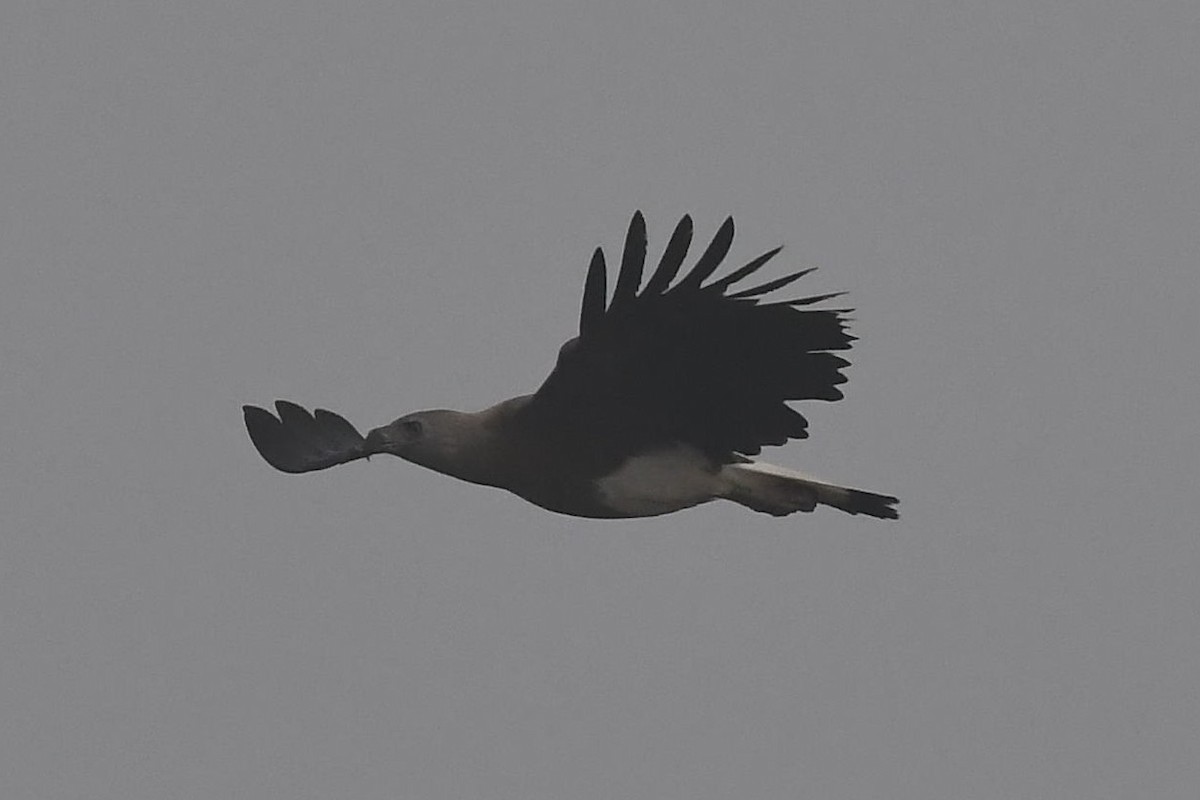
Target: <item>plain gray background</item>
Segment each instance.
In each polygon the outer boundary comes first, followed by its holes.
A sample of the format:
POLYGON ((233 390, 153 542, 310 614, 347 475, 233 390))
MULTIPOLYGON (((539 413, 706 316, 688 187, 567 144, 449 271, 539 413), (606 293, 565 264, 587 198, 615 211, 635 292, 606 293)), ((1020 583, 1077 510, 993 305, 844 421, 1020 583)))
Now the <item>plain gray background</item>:
POLYGON ((1200 781, 1200 537, 1197 533, 1200 253, 1200 11, 1190 2, 461 3, 155 2, 8 2, 0 13, 2 290, 0 297, 0 795, 7 798, 1194 798, 1200 781), (338 410, 365 429, 427 406, 476 409, 537 386, 575 326, 585 266, 594 245, 618 252, 633 209, 646 210, 653 258, 686 211, 706 239, 727 213, 738 220, 733 261, 787 244, 772 273, 819 264, 805 290, 850 290, 859 341, 845 402, 807 405, 813 438, 767 454, 773 461, 902 497, 898 524, 822 511, 779 520, 721 503, 654 520, 603 523, 554 516, 501 492, 461 484, 390 458, 295 478, 272 471, 249 445, 238 406, 284 398, 338 410))

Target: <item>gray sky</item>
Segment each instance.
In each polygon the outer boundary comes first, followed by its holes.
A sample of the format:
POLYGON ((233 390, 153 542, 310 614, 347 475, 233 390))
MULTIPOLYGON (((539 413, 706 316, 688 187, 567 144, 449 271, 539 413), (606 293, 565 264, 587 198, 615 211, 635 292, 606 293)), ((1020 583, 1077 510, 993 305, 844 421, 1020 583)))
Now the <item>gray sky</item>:
POLYGON ((1194 3, 955 2, 699 3, 330 3, 258 1, 8 3, 0 13, 1 142, 0 450, 0 796, 16 798, 1130 798, 1193 798, 1200 781, 1200 547, 1194 506, 1200 472, 1197 222, 1200 218, 1200 21, 1194 3), (250 447, 238 406, 281 398, 336 409, 365 429, 427 406, 475 409, 536 387, 574 327, 588 254, 599 243, 617 252, 633 209, 645 210, 655 257, 681 213, 694 214, 700 239, 735 215, 734 260, 786 243, 777 271, 819 264, 806 290, 850 290, 859 341, 845 402, 806 405, 813 438, 770 453, 772 461, 902 497, 898 524, 822 511, 779 520, 721 503, 654 520, 603 523, 554 516, 504 493, 458 483, 390 458, 295 478, 272 471, 250 447))

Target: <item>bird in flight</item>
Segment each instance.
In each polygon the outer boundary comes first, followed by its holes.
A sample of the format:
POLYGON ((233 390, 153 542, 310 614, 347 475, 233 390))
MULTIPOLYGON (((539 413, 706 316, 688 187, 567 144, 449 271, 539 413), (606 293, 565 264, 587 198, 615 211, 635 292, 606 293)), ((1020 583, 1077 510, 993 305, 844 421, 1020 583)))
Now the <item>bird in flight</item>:
POLYGON ((773 301, 764 298, 812 271, 807 269, 745 288, 734 286, 754 274, 781 250, 777 248, 722 276, 709 281, 725 257, 735 234, 732 218, 726 219, 693 267, 677 280, 692 238, 693 224, 687 215, 678 223, 652 276, 643 284, 647 240, 644 216, 638 211, 630 223, 614 288, 609 298, 604 253, 597 247, 586 276, 578 336, 562 345, 555 367, 535 393, 511 398, 479 412, 435 410, 413 412, 363 435, 342 416, 320 408, 312 413, 289 401, 276 401, 276 414, 250 404, 243 407, 245 424, 254 446, 270 465, 289 474, 313 471, 378 454, 389 454, 465 481, 504 489, 552 512, 591 518, 625 518, 661 515, 721 498, 776 517, 825 505, 852 514, 897 519, 896 497, 843 486, 751 459, 765 446, 807 437, 807 421, 787 401, 841 399, 847 361, 835 353, 851 348, 844 309, 810 308, 842 293, 773 301))

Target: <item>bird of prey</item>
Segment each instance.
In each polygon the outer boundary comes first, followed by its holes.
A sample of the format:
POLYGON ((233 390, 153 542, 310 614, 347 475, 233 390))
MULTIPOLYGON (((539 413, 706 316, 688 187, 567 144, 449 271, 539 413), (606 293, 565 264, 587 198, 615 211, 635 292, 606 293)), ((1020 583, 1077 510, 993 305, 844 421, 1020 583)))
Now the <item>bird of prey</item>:
POLYGON ((638 211, 631 220, 614 289, 609 298, 604 253, 597 247, 587 270, 578 336, 563 344, 552 372, 535 393, 512 398, 475 413, 435 409, 408 414, 363 436, 344 417, 321 408, 311 413, 293 402, 276 401, 276 415, 253 405, 242 407, 252 444, 270 465, 289 474, 314 471, 377 454, 389 454, 465 481, 504 489, 550 511, 592 519, 656 516, 721 498, 776 517, 825 505, 853 514, 897 519, 896 497, 838 485, 752 459, 765 446, 807 437, 807 421, 787 401, 841 399, 847 361, 835 353, 851 348, 844 309, 810 308, 841 293, 772 301, 764 298, 813 270, 807 269, 745 288, 735 286, 765 265, 781 248, 769 251, 721 277, 710 280, 728 252, 734 235, 733 218, 726 219, 693 267, 677 280, 692 238, 693 224, 687 215, 678 223, 652 276, 643 284, 647 241, 644 217, 638 211))

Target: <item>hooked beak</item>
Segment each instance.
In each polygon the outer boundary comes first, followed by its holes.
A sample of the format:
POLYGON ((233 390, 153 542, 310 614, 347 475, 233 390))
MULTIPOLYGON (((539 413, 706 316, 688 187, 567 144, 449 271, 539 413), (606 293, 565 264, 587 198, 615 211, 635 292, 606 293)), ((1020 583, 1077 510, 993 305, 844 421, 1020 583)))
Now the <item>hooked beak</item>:
POLYGON ((390 443, 384 428, 376 428, 369 431, 364 441, 364 451, 367 458, 375 454, 386 452, 386 446, 390 443))

